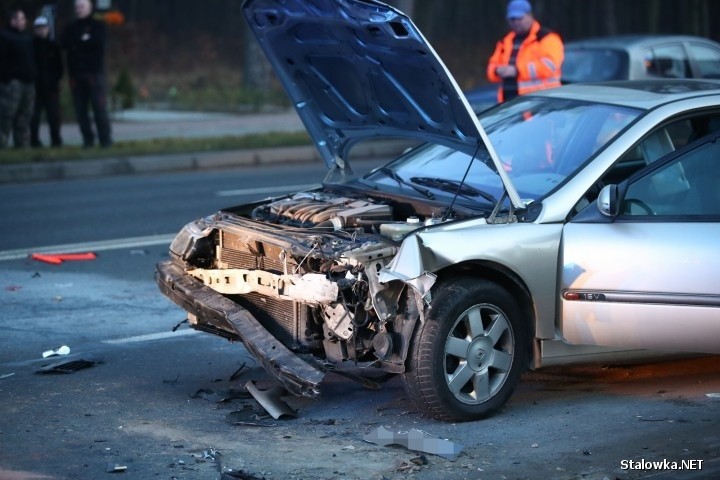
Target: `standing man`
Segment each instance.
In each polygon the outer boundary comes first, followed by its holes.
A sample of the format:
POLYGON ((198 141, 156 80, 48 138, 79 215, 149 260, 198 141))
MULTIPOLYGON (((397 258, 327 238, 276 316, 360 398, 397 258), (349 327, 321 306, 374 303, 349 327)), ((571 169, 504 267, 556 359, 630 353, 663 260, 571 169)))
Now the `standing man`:
POLYGON ((12 130, 14 147, 28 147, 30 143, 30 124, 35 94, 35 68, 33 52, 32 37, 26 33, 26 17, 24 11, 19 9, 13 9, 8 12, 7 22, 8 28, 0 32, 0 149, 7 148, 9 141, 10 131, 12 130))
POLYGON ((65 28, 62 39, 62 47, 66 50, 70 89, 72 95, 75 114, 82 134, 84 148, 94 147, 95 138, 88 112, 88 105, 92 107, 99 142, 102 148, 112 146, 111 128, 107 110, 106 82, 104 61, 106 34, 105 25, 92 17, 93 6, 90 0, 75 0, 75 12, 77 19, 65 28))
POLYGON ((39 130, 42 113, 46 112, 50 131, 51 145, 56 148, 62 145, 61 133, 60 81, 64 71, 60 45, 49 37, 50 26, 48 19, 41 15, 34 20, 34 33, 33 46, 37 71, 36 84, 35 106, 31 123, 31 144, 34 148, 42 146, 39 136, 39 130))
POLYGON ((500 83, 498 91, 498 102, 502 102, 521 95, 539 90, 560 86, 561 67, 564 57, 564 46, 558 34, 541 26, 533 16, 531 4, 526 0, 513 0, 508 3, 506 17, 511 30, 498 44, 488 63, 487 76, 491 82, 500 83))

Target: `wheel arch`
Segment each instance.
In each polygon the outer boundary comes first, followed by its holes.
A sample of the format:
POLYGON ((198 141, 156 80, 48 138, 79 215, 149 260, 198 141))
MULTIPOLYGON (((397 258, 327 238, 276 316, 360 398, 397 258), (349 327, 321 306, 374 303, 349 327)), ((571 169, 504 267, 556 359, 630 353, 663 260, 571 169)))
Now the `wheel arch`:
POLYGON ((534 347, 536 336, 537 321, 536 308, 529 289, 525 282, 512 270, 495 262, 479 260, 470 260, 448 266, 436 272, 438 284, 445 281, 461 276, 481 279, 495 283, 509 292, 517 301, 527 325, 529 344, 527 344, 529 368, 533 363, 534 347))

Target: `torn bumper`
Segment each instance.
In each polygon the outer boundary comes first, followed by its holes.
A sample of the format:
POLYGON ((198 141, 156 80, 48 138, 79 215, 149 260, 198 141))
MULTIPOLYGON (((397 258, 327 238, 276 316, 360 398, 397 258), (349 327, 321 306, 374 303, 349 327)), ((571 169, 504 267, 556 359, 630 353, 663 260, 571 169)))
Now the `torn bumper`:
POLYGON ((172 260, 167 260, 157 264, 155 279, 162 293, 183 309, 197 317, 201 322, 225 331, 235 332, 250 353, 256 357, 267 371, 281 382, 283 386, 296 395, 311 397, 319 395, 319 385, 324 376, 324 372, 304 361, 288 349, 272 335, 244 308, 185 273, 182 267, 172 260))

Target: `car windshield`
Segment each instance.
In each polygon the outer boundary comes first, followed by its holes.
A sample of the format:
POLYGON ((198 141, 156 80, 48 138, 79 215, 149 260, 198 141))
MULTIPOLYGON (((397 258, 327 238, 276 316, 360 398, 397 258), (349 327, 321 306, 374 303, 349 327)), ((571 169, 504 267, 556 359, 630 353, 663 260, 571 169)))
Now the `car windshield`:
MULTIPOLYGON (((545 196, 580 169, 593 155, 639 115, 642 111, 624 107, 565 99, 527 96, 518 98, 482 113, 479 117, 501 161, 503 168, 525 202, 536 201, 545 196)), ((437 197, 458 193, 460 202, 491 204, 503 195, 504 188, 487 151, 482 149, 472 163, 470 156, 453 149, 438 145, 424 144, 400 157, 383 168, 372 171, 363 178, 365 182, 381 188, 394 188, 404 190, 410 195, 422 195, 421 190, 427 190, 437 197), (467 176, 460 189, 466 171, 467 176)))
POLYGON ((625 51, 606 48, 567 48, 565 52, 565 56, 562 67, 562 83, 591 82, 628 79, 628 55, 625 51))

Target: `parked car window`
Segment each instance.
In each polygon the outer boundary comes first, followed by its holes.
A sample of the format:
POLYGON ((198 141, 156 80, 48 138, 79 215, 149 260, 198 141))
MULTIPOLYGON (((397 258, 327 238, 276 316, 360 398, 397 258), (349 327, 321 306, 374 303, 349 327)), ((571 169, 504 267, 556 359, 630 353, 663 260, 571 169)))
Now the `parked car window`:
POLYGON ((606 48, 599 48, 589 49, 578 48, 565 50, 565 56, 562 67, 562 83, 572 83, 593 81, 616 80, 627 78, 627 74, 629 61, 627 52, 619 50, 606 48))
POLYGON ((690 44, 689 46, 690 54, 697 65, 699 69, 699 78, 720 78, 720 52, 716 49, 702 45, 696 44, 690 44))
POLYGON ((689 64, 689 60, 682 45, 665 45, 667 46, 656 47, 649 49, 645 57, 647 71, 650 76, 666 78, 688 78, 693 76, 689 64))
POLYGON ((625 216, 695 216, 720 215, 720 140, 703 144, 662 167, 639 179, 629 186, 622 209, 625 216))

